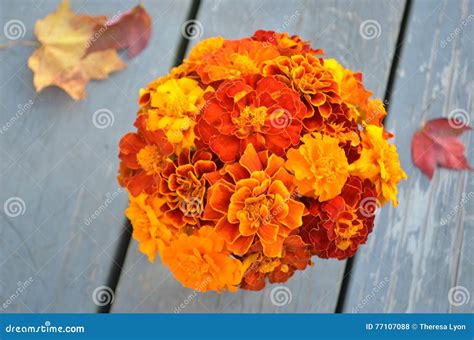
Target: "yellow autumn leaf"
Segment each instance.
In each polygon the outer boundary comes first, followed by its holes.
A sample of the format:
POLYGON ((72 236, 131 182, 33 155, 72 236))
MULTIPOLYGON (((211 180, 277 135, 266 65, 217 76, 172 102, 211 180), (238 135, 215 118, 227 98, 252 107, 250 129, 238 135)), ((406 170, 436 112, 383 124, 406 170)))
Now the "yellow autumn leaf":
POLYGON ((68 93, 73 99, 78 100, 86 96, 86 85, 89 80, 96 79, 106 79, 110 73, 125 68, 126 64, 119 57, 115 49, 110 49, 89 54, 85 56, 86 51, 90 44, 92 38, 98 27, 105 25, 107 19, 103 16, 77 15, 71 11, 68 0, 64 0, 57 10, 42 20, 37 21, 35 27, 35 33, 41 45, 31 56, 28 61, 28 65, 34 73, 33 82, 37 92, 50 85, 56 85, 68 93))

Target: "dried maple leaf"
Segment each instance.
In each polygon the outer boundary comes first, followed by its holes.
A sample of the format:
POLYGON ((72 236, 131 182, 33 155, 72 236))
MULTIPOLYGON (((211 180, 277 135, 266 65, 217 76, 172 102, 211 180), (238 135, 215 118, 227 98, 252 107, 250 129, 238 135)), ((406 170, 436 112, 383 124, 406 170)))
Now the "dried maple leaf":
POLYGON ((128 48, 128 57, 132 58, 136 56, 146 47, 151 36, 151 28, 152 24, 150 16, 142 6, 138 5, 132 9, 106 22, 104 26, 100 27, 95 34, 97 38, 92 40, 87 52, 90 53, 104 50, 112 48, 119 49, 128 48))
POLYGON ((69 1, 64 0, 57 10, 42 20, 37 21, 35 27, 35 33, 41 45, 28 60, 28 65, 34 73, 33 83, 38 92, 49 85, 56 85, 68 93, 73 99, 78 100, 86 96, 85 88, 88 81, 92 79, 105 79, 111 72, 123 69, 127 66, 119 57, 115 49, 110 49, 90 54, 84 57, 85 52, 97 27, 106 23, 106 17, 102 16, 95 17, 88 15, 77 15, 70 10, 69 1))
POLYGON ((423 128, 415 133, 412 140, 412 159, 415 165, 418 167, 431 179, 437 165, 445 168, 456 169, 470 169, 464 153, 464 146, 462 142, 458 137, 464 132, 470 130, 469 125, 463 125, 453 124, 448 118, 439 118, 427 122, 423 128))

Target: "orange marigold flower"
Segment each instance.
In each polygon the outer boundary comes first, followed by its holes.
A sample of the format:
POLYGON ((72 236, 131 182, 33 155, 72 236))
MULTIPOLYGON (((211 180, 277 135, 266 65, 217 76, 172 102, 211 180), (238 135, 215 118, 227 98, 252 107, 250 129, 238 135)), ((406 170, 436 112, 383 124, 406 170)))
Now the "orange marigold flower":
POLYGON ((247 148, 238 163, 231 164, 224 166, 224 176, 207 176, 214 184, 208 189, 207 202, 204 212, 203 218, 217 222, 215 229, 226 241, 230 250, 237 255, 244 255, 255 242, 260 242, 265 255, 271 257, 282 257, 283 243, 290 233, 301 225, 304 205, 293 198, 295 187, 290 174, 283 168, 284 160, 273 154, 268 158, 268 151, 256 152, 252 144, 248 144, 247 148))
POLYGON ((359 159, 350 165, 350 174, 364 179, 368 179, 375 184, 380 204, 384 204, 391 199, 393 206, 397 207, 397 194, 398 192, 397 185, 401 179, 407 179, 407 175, 402 169, 399 160, 395 145, 390 145, 384 135, 384 128, 373 125, 367 125, 365 129, 362 133, 362 144, 363 148, 359 159))
POLYGON ((146 112, 148 113, 148 118, 146 122, 146 129, 150 131, 163 130, 169 142, 175 145, 175 152, 179 154, 183 149, 193 147, 195 135, 194 133, 195 117, 204 102, 203 94, 205 93, 197 81, 189 78, 184 77, 177 79, 170 79, 159 85, 150 93, 149 108, 146 112))
POLYGON ((320 201, 326 201, 338 195, 349 176, 349 165, 344 151, 339 145, 339 139, 318 133, 313 133, 302 136, 301 141, 304 143, 297 149, 290 149, 287 154, 288 159, 285 166, 294 173, 294 180, 300 193, 304 196, 319 198, 320 201))
POLYGON ((265 279, 268 277, 270 283, 285 282, 293 275, 296 270, 304 270, 311 261, 311 255, 310 246, 304 242, 300 236, 296 235, 291 235, 283 242, 283 250, 281 258, 272 258, 264 256, 261 252, 259 248, 253 249, 251 251, 260 251, 246 256, 243 260, 245 271, 240 287, 249 290, 262 290, 265 286, 265 279))
POLYGON ((276 45, 280 54, 285 56, 289 56, 297 54, 304 54, 308 53, 315 54, 324 54, 322 49, 313 50, 308 41, 303 41, 299 36, 295 35, 291 36, 291 38, 287 32, 280 33, 273 31, 257 30, 252 37, 253 40, 276 45))
POLYGON ((298 94, 283 83, 276 80, 272 77, 251 76, 227 81, 222 83, 215 92, 208 96, 206 104, 202 114, 198 118, 198 131, 203 143, 209 146, 219 157, 224 162, 232 162, 238 159, 249 143, 253 144, 257 150, 266 149, 273 153, 282 156, 289 145, 298 145, 300 132, 302 128, 301 121, 306 113, 306 108, 299 98, 298 94))
POLYGON ((161 180, 159 188, 160 194, 164 196, 167 202, 166 206, 162 208, 165 212, 165 216, 178 228, 198 226, 200 225, 199 221, 203 210, 206 188, 206 182, 204 174, 216 171, 216 165, 212 160, 212 155, 208 152, 202 150, 194 152, 191 156, 189 150, 184 150, 174 161, 168 160, 166 165, 161 173, 161 180))
POLYGON ((130 220, 133 227, 133 238, 139 242, 139 250, 143 253, 148 256, 150 262, 154 262, 156 253, 165 246, 169 245, 169 243, 174 237, 176 231, 172 226, 170 222, 165 219, 161 209, 166 203, 166 199, 154 195, 150 196, 143 193, 137 196, 129 195, 130 204, 125 213, 128 219, 130 220))
POLYGON ((194 46, 190 52, 188 58, 184 60, 185 65, 188 65, 194 72, 202 63, 202 58, 219 50, 224 44, 224 38, 220 37, 212 37, 201 41, 194 46))
POLYGON ((208 84, 219 81, 247 75, 258 74, 260 66, 264 61, 272 59, 279 55, 277 48, 271 44, 267 44, 247 38, 239 40, 225 40, 221 48, 217 49, 212 53, 203 54, 200 64, 197 68, 197 72, 204 84, 208 84))
POLYGON ((310 54, 304 55, 295 55, 290 57, 282 56, 265 62, 262 66, 262 73, 265 75, 271 75, 286 83, 294 89, 302 94, 308 106, 309 110, 304 121, 305 126, 310 132, 321 127, 323 123, 323 119, 328 118, 332 112, 331 104, 336 104, 342 102, 339 93, 339 87, 332 73, 324 67, 322 60, 310 54))
POLYGON ((168 266, 175 277, 178 280, 186 287, 200 292, 229 290, 230 291, 236 291, 242 277, 242 263, 238 260, 231 257, 229 252, 225 247, 225 241, 210 227, 204 226, 193 235, 189 236, 185 234, 181 234, 178 239, 172 241, 169 246, 164 248, 160 253, 163 263, 168 266))
POLYGON ((120 184, 128 189, 133 196, 138 196, 140 193, 145 192, 150 194, 154 193, 159 182, 160 173, 166 164, 166 159, 173 151, 173 146, 168 142, 166 137, 161 130, 153 131, 148 131, 145 127, 147 115, 138 115, 135 125, 138 129, 138 133, 129 133, 122 137, 119 144, 121 165, 120 173, 118 179, 120 184))
POLYGON ((367 180, 363 181, 356 177, 350 177, 342 190, 340 195, 326 202, 321 203, 315 200, 309 200, 309 212, 311 213, 303 218, 303 225, 300 230, 300 234, 304 241, 312 245, 312 253, 323 258, 337 258, 341 260, 354 255, 360 244, 364 244, 367 240, 368 234, 372 232, 376 205, 376 195, 373 184, 367 180))

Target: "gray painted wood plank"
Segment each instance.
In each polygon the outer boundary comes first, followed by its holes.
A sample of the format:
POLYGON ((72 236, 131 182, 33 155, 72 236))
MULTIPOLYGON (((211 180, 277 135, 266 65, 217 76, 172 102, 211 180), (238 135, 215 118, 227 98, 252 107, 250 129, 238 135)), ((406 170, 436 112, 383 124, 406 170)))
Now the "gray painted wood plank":
MULTIPOLYGON (((448 116, 455 110, 464 110, 464 115, 472 122, 474 83, 472 77, 474 73, 474 51, 473 47, 474 27, 474 2, 468 0, 458 1, 433 1, 419 0, 414 3, 398 71, 388 119, 388 129, 396 134, 396 142, 402 165, 410 178, 400 186, 399 208, 388 207, 383 209, 377 221, 375 230, 367 245, 358 255, 352 274, 345 310, 349 312, 473 312, 474 300, 468 296, 474 294, 473 247, 474 179, 471 172, 437 169, 431 182, 412 164, 410 150, 412 134, 425 122, 435 117, 448 116), (454 295, 453 304, 449 299, 450 290, 454 295)), ((473 164, 474 137, 470 132, 462 136, 470 163, 473 164)))
MULTIPOLYGON (((202 24, 202 38, 221 35, 229 39, 236 39, 251 35, 258 29, 270 29, 278 31, 288 31, 312 42, 313 46, 323 48, 329 56, 338 58, 345 66, 364 72, 366 84, 379 97, 383 96, 391 63, 393 51, 405 2, 377 1, 248 1, 203 1, 197 18, 202 24), (362 22, 369 19, 376 20, 381 24, 380 38, 370 40, 363 39, 359 33, 359 28, 362 22)), ((292 300, 290 304, 279 307, 272 304, 269 297, 271 290, 278 285, 268 285, 266 289, 260 292, 241 291, 237 293, 226 293, 220 294, 209 293, 196 295, 193 291, 182 287, 159 262, 151 266, 144 256, 138 253, 136 243, 133 242, 126 260, 124 273, 119 283, 118 291, 112 312, 172 312, 182 303, 186 302, 186 307, 181 312, 333 312, 336 304, 345 263, 337 260, 315 260, 315 266, 302 273, 298 273, 283 286, 289 288, 292 294, 292 300)))
MULTIPOLYGON (((191 2, 170 0, 156 1, 150 0, 143 3, 153 18, 153 35, 149 47, 140 55, 129 62, 123 53, 128 68, 103 81, 88 84, 88 98, 76 103, 58 88, 48 88, 36 95, 32 83, 32 74, 25 63, 34 48, 21 46, 0 50, 0 127, 6 127, 0 133, 0 205, 0 312, 94 312, 97 308, 91 296, 96 288, 106 283, 123 225, 127 196, 118 186, 116 179, 118 166, 117 151, 119 138, 126 132, 132 130, 137 108, 136 101, 139 88, 155 77, 166 72, 173 63, 182 25, 191 2), (3 207, 5 201, 16 196, 24 202, 24 213, 12 218, 3 207), (96 128, 93 123, 93 113, 101 109, 114 119, 113 125, 102 129, 96 128), (86 219, 97 212, 97 217, 89 223, 86 219)), ((52 12, 61 1, 57 0, 37 1, 7 0, 0 3, 1 22, 2 28, 9 20, 20 20, 25 29, 24 39, 34 40, 34 22, 52 12)), ((85 1, 73 0, 72 9, 78 12, 112 16, 136 6, 136 0, 109 1, 85 1)), ((2 35, 0 39, 3 43, 7 38, 2 35)))

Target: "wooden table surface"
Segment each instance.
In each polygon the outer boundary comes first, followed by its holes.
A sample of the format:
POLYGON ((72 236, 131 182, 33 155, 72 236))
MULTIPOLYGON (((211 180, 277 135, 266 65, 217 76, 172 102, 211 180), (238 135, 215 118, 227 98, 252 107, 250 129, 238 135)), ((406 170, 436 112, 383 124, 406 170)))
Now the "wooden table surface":
MULTIPOLYGON (((338 0, 202 0, 144 0, 144 5, 153 18, 153 35, 148 48, 136 58, 128 61, 128 68, 103 81, 89 83, 87 99, 75 102, 58 88, 47 88, 37 95, 32 84, 32 73, 26 63, 34 47, 16 46, 0 51, 0 312, 172 312, 186 300, 186 307, 180 312, 301 312, 474 312, 474 292, 474 179, 471 173, 437 169, 431 183, 411 162, 410 146, 412 134, 429 119, 448 115, 455 110, 462 110, 472 118, 474 102, 474 1, 470 0, 338 0), (365 85, 390 105, 386 125, 394 134, 402 165, 410 178, 400 185, 399 208, 384 207, 379 213, 368 242, 351 261, 316 260, 313 268, 298 273, 285 285, 293 296, 290 304, 276 307, 270 300, 271 285, 261 292, 215 293, 196 294, 180 285, 159 261, 152 265, 138 250, 124 221, 127 198, 116 182, 118 142, 123 133, 131 130, 137 108, 136 100, 139 88, 166 73, 198 39, 221 35, 229 39, 247 36, 261 28, 298 34, 349 68, 363 72, 365 85), (182 34, 183 22, 197 19, 202 30, 197 39, 186 40, 182 34), (96 294, 110 289, 114 298, 112 306, 101 306, 96 294), (93 121, 98 112, 109 116, 109 123, 106 128, 97 128, 93 121), (19 214, 6 210, 13 202, 21 209, 19 214)), ((60 0, 1 0, 0 5, 0 23, 3 28, 13 19, 21 22, 25 40, 34 40, 34 22, 56 9, 60 0)), ((72 0, 73 11, 96 15, 123 12, 136 4, 136 0, 72 0)), ((463 136, 469 160, 473 164, 474 137, 468 133, 463 136)), ((8 40, 4 28, 0 33, 0 44, 8 40)))

